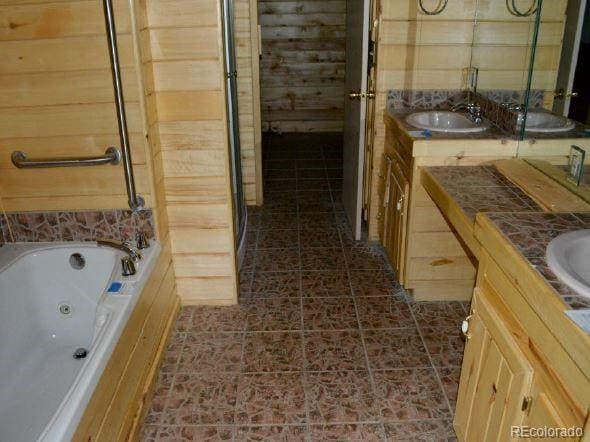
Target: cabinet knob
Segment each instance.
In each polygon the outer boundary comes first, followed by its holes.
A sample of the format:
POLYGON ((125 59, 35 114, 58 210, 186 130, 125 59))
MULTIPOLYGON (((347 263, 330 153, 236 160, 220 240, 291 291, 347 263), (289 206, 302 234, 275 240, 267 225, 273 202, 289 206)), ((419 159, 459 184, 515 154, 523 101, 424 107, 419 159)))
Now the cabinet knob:
POLYGON ((472 315, 467 316, 461 325, 461 330, 466 340, 469 340, 471 336, 470 337, 469 330, 469 322, 472 316, 472 315))

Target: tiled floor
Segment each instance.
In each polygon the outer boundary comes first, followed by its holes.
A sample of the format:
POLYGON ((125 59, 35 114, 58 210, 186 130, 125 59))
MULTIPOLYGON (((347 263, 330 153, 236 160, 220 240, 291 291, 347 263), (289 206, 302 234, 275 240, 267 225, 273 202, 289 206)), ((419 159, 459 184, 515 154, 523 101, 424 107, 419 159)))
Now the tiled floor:
POLYGON ((313 138, 276 138, 267 141, 265 152, 265 209, 250 208, 248 250, 242 272, 240 305, 232 307, 183 307, 165 357, 154 398, 142 432, 142 440, 243 441, 310 441, 337 440, 446 441, 455 439, 451 423, 464 344, 458 328, 468 306, 458 302, 436 303, 410 303, 377 247, 352 241, 341 203, 341 149, 338 140, 328 137, 315 144, 313 138))

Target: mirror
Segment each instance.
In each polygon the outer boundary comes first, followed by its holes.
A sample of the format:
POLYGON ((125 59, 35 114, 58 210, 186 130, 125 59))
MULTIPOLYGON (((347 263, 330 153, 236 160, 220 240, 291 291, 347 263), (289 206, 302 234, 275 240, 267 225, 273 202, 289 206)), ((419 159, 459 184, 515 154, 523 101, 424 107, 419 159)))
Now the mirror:
POLYGON ((527 100, 525 100, 526 110, 520 117, 525 121, 521 125, 522 141, 519 146, 519 156, 528 157, 545 156, 550 163, 561 165, 567 165, 573 144, 585 150, 590 147, 590 84, 588 80, 590 73, 590 1, 582 0, 552 0, 548 1, 536 0, 539 4, 532 38, 527 100))
MULTIPOLYGON (((477 10, 474 31, 471 66, 472 76, 471 88, 485 106, 484 112, 496 125, 515 138, 519 136, 520 111, 527 98, 528 78, 532 49, 532 44, 537 16, 536 12, 538 0, 479 0, 477 10)), ((531 101, 538 100, 539 96, 532 92, 531 101)))

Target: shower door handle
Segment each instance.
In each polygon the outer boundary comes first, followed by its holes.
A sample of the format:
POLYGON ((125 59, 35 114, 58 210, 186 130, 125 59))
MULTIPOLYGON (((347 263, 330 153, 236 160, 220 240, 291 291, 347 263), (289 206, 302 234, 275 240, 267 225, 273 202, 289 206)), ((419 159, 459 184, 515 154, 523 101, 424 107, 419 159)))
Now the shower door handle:
POLYGON ((364 94, 359 91, 360 92, 351 91, 348 95, 349 99, 359 99, 364 98, 365 94, 364 94))

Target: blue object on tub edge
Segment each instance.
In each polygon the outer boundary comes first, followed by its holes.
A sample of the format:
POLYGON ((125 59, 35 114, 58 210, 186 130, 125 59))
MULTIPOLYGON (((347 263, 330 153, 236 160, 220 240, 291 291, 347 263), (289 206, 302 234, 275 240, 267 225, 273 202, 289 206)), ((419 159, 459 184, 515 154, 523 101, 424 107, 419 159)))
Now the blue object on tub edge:
POLYGON ((112 293, 118 293, 121 289, 123 285, 123 283, 115 281, 111 283, 111 284, 107 291, 107 292, 112 293))

